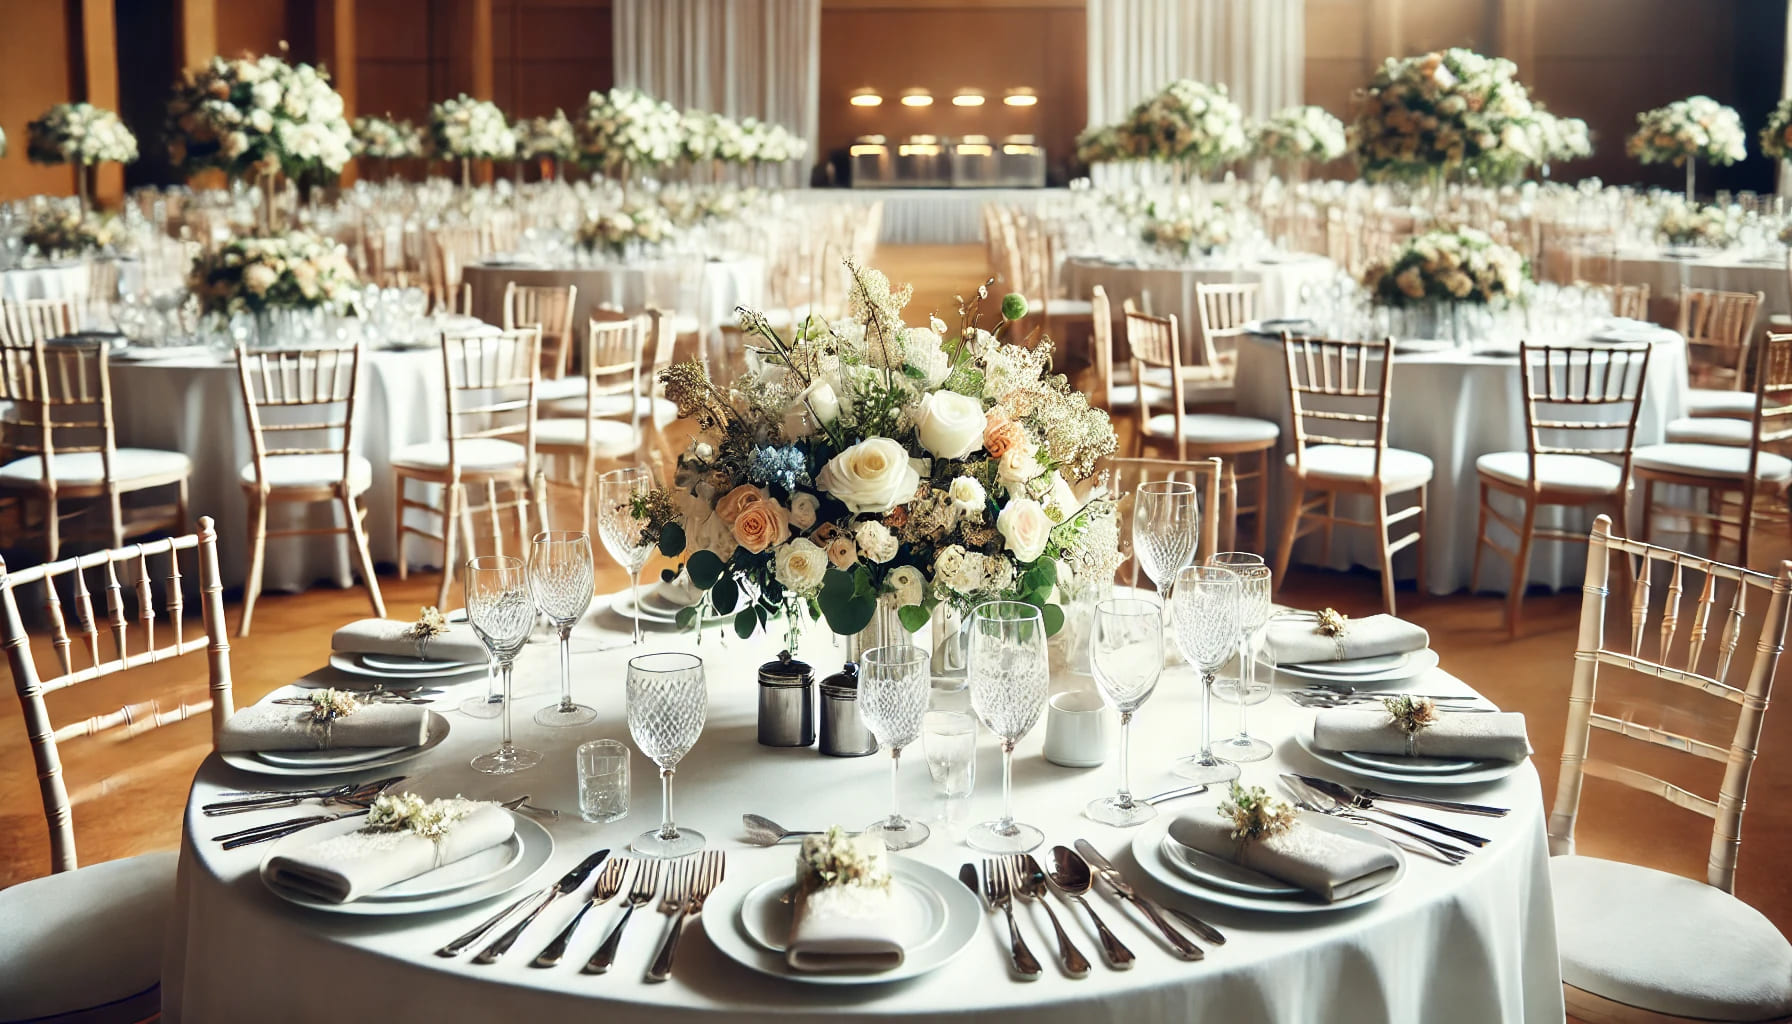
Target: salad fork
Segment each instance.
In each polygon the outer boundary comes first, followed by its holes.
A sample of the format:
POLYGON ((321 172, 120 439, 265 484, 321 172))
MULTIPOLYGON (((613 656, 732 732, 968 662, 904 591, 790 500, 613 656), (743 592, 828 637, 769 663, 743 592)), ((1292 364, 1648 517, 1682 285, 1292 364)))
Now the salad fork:
POLYGON ((1010 885, 1004 862, 1000 859, 984 859, 983 866, 984 898, 991 908, 1002 910, 1006 916, 1011 942, 1011 957, 1017 975, 1025 980, 1034 980, 1041 974, 1041 967, 1023 938, 1013 914, 1010 885))
POLYGON ((647 981, 665 981, 669 976, 673 966, 674 957, 686 923, 692 918, 700 915, 707 898, 721 880, 725 870, 725 853, 712 850, 700 853, 688 867, 688 878, 682 910, 674 919, 646 976, 647 981))
POLYGON ((570 939, 587 912, 594 907, 604 904, 617 895, 621 888, 623 878, 631 862, 628 858, 618 858, 609 862, 598 876, 592 895, 563 929, 529 965, 538 968, 546 968, 556 966, 564 955, 570 939))
MULTIPOLYGON (((613 962, 624 930, 635 909, 651 901, 658 886, 662 863, 658 860, 640 860, 638 865, 633 883, 625 899, 624 912, 593 955, 582 969, 582 973, 597 974, 606 972, 613 962)), ((669 877, 668 892, 672 888, 669 877)))

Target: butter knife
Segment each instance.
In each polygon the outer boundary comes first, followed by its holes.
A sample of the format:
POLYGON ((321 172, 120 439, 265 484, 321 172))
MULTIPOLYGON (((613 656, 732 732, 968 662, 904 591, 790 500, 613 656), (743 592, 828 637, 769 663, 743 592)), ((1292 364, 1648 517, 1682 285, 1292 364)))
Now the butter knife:
MULTIPOLYGON (((1462 813, 1494 817, 1503 817, 1509 814, 1509 808, 1460 802, 1434 798, 1386 794, 1360 787, 1346 787, 1355 793, 1371 800, 1382 800, 1462 813)), ((1309 784, 1322 783, 1332 785, 1341 785, 1322 779, 1297 774, 1296 777, 1309 784)))
POLYGON ((516 924, 497 938, 474 958, 474 962, 484 964, 495 963, 515 942, 520 935, 546 907, 563 895, 578 888, 583 882, 609 855, 609 849, 604 848, 588 856, 547 890, 547 897, 516 924))
MULTIPOLYGON (((1175 928, 1152 901, 1138 894, 1111 863, 1085 839, 1077 839, 1073 845, 1109 887, 1119 896, 1136 906, 1160 931, 1176 952, 1185 959, 1196 960, 1205 958, 1203 951, 1175 928)), ((1196 921, 1191 916, 1189 925, 1204 939, 1216 945, 1225 944, 1225 935, 1210 926, 1196 921)))

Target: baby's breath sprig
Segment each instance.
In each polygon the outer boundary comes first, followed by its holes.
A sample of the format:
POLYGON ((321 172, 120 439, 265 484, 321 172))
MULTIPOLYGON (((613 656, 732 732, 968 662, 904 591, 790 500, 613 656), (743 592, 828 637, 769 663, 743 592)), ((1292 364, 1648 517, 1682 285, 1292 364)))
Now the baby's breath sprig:
POLYGON ((1296 821, 1294 809, 1286 802, 1273 798, 1261 787, 1243 788, 1235 781, 1230 783, 1228 799, 1219 805, 1218 810, 1221 816, 1229 820, 1233 827, 1231 838, 1241 841, 1255 841, 1283 834, 1292 828, 1296 821))
POLYGON ((1408 695, 1385 698, 1382 703, 1392 718, 1395 725, 1410 736, 1416 735, 1419 731, 1435 724, 1439 718, 1439 712, 1434 702, 1427 698, 1408 695))
POLYGON ((449 800, 426 800, 413 793, 381 794, 370 807, 365 826, 366 831, 387 832, 409 831, 434 843, 444 838, 455 823, 469 816, 482 805, 459 797, 449 800))
POLYGON ((806 883, 811 890, 828 887, 849 885, 873 888, 889 888, 891 880, 882 843, 872 838, 849 834, 838 826, 833 826, 822 836, 810 837, 804 841, 800 856, 806 883))
POLYGON ((310 717, 314 722, 323 724, 347 717, 360 709, 362 705, 358 698, 351 693, 330 688, 313 691, 310 697, 311 704, 310 717))

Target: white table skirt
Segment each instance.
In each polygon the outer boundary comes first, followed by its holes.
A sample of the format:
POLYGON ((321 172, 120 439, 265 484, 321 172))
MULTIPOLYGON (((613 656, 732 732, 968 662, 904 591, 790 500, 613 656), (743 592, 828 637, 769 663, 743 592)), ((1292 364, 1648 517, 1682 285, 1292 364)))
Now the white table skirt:
POLYGON ((1301 288, 1305 285, 1323 286, 1332 280, 1337 267, 1327 258, 1309 254, 1291 254, 1276 262, 1254 262, 1228 266, 1149 267, 1117 264, 1084 257, 1067 258, 1061 270, 1068 295, 1086 300, 1097 284, 1104 288, 1117 316, 1124 300, 1132 298, 1142 311, 1159 316, 1176 315, 1183 338, 1191 341, 1199 335, 1196 284, 1257 283, 1262 287, 1258 299, 1258 315, 1263 318, 1290 317, 1301 304, 1301 288))
POLYGON ((1007 189, 989 188, 858 188, 850 190, 854 199, 864 202, 881 201, 883 206, 879 243, 890 245, 968 245, 983 243, 983 208, 988 203, 1033 205, 1045 196, 1065 194, 1038 188, 1007 189))
POLYGON ((1756 329, 1764 329, 1770 316, 1792 314, 1792 285, 1789 281, 1786 261, 1783 256, 1770 260, 1753 260, 1722 252, 1694 258, 1673 258, 1656 251, 1626 250, 1618 253, 1617 279, 1626 284, 1649 284, 1652 301, 1677 296, 1687 287, 1739 292, 1763 292, 1765 296, 1756 329))
POLYGON ((576 286, 578 290, 573 318, 575 339, 581 348, 590 314, 601 305, 610 305, 632 315, 655 305, 683 316, 700 316, 702 329, 711 336, 722 326, 734 324, 736 306, 758 307, 764 304, 767 271, 764 261, 756 256, 704 261, 700 278, 692 273, 687 281, 680 265, 673 260, 585 267, 546 267, 476 264, 463 268, 464 280, 473 286, 473 314, 490 323, 502 324, 504 291, 512 280, 520 286, 557 287, 576 286))
MULTIPOLYGON (((35 299, 64 298, 87 299, 90 291, 91 260, 83 258, 56 262, 30 267, 16 267, 0 270, 0 297, 15 302, 35 299)), ((127 292, 136 291, 143 266, 135 259, 118 259, 121 289, 127 292)))
MULTIPOLYGON (((186 821, 176 913, 163 974, 164 1013, 170 1022, 365 1020, 682 1022, 852 1018, 873 1021, 1026 1021, 1030 1024, 1181 1022, 1560 1022, 1563 1010, 1538 776, 1528 764, 1506 780, 1450 794, 1514 808, 1506 819, 1471 819, 1493 842, 1458 868, 1409 854, 1410 872, 1398 890, 1369 908, 1289 919, 1202 905, 1147 883, 1142 888, 1211 920, 1231 940, 1197 964, 1175 960, 1133 912, 1097 897, 1100 914, 1138 957, 1136 969, 1118 973, 1103 966, 1083 915, 1060 903, 1058 912, 1096 968, 1085 980, 1070 980, 1052 968, 1049 927, 1035 909, 1018 912, 1029 943, 1048 969, 1031 985, 1008 980, 1006 930, 990 915, 958 960, 914 982, 846 988, 810 987, 761 977, 721 957, 699 927, 688 928, 671 981, 650 986, 641 977, 667 922, 658 913, 637 913, 611 973, 589 977, 578 970, 622 911, 613 903, 589 913, 560 967, 534 970, 527 963, 572 917, 581 900, 563 898, 541 915, 498 966, 438 958, 432 951, 519 895, 418 920, 343 916, 298 910, 265 891, 255 874, 266 847, 224 852, 208 837, 228 830, 196 809, 223 789, 260 786, 268 780, 230 770, 213 756, 198 771, 186 821)), ((686 636, 654 635, 648 649, 689 648, 703 655, 711 671, 706 732, 677 770, 677 820, 728 853, 729 878, 770 877, 793 869, 794 847, 763 850, 744 847, 739 815, 756 811, 792 827, 860 826, 886 809, 889 764, 881 755, 847 760, 755 745, 755 666, 778 648, 783 631, 742 642, 712 631, 697 646, 686 636)), ((622 714, 625 650, 598 653, 626 627, 602 611, 574 632, 575 696, 599 708, 598 722, 575 730, 543 730, 529 719, 558 684, 552 645, 529 646, 518 669, 517 742, 546 753, 543 765, 512 778, 476 775, 466 761, 497 744, 498 723, 450 714, 453 732, 436 751, 403 767, 415 793, 500 799, 522 794, 561 811, 553 859, 521 892, 545 885, 597 847, 622 856, 630 839, 658 821, 659 799, 650 763, 631 755, 633 810, 619 822, 595 826, 578 819, 573 747, 595 737, 629 738, 622 714)), ((1089 822, 1079 809, 1116 786, 1115 766, 1078 771, 1051 766, 1040 757, 1044 721, 1018 744, 1015 772, 1017 818, 1043 827, 1051 844, 1086 837, 1135 878, 1142 878, 1126 849, 1132 832, 1089 822)), ((987 733, 979 738, 977 791, 953 826, 941 821, 921 757, 903 759, 904 809, 931 817, 934 836, 907 854, 951 873, 976 855, 960 842, 963 826, 998 812, 999 748, 987 733)), ((1170 761, 1188 751, 1198 705, 1193 677, 1178 666, 1141 714, 1134 735, 1134 791, 1150 794, 1174 786, 1170 761)), ((1289 737, 1313 716, 1278 696, 1251 711, 1252 729, 1278 743, 1274 758, 1244 767, 1244 783, 1275 788, 1277 772, 1317 768, 1289 737)), ((811 626, 802 652, 820 675, 841 663, 841 649, 811 626)), ((1163 813, 1212 812, 1218 793, 1166 804, 1163 813)), ((292 815, 284 809, 228 818, 232 829, 292 815)), ((1467 687, 1441 670, 1422 680, 1426 692, 1467 687)), ((450 709, 483 680, 452 687, 437 706, 450 709)), ((1221 729, 1235 723, 1231 708, 1216 704, 1221 729)))
MULTIPOLYGON (((1479 456, 1498 451, 1526 451, 1524 389, 1516 355, 1484 356, 1449 351, 1433 354, 1397 354, 1392 380, 1388 444, 1430 456, 1435 472, 1428 491, 1424 589, 1433 594, 1448 594, 1470 586, 1477 535, 1479 488, 1475 462, 1479 456)), ((1240 341, 1236 393, 1238 414, 1277 421, 1283 433, 1272 466, 1273 509, 1269 536, 1277 537, 1285 500, 1286 473, 1281 463, 1293 445, 1287 374, 1280 339, 1251 335, 1240 341)), ((1637 446, 1664 441, 1667 423, 1683 415, 1688 382, 1683 340, 1676 332, 1658 327, 1635 438, 1637 446)), ((1555 589, 1579 585, 1584 569, 1585 545, 1540 541, 1533 546, 1528 581, 1555 589)), ((1379 567, 1379 553, 1373 529, 1341 527, 1335 530, 1330 568, 1379 567)), ((1537 527, 1587 531, 1599 511, 1548 506, 1538 513, 1537 527)), ((1500 593, 1509 590, 1511 572, 1496 552, 1484 558, 1481 586, 1500 593)), ((1316 532, 1296 544, 1295 563, 1318 563, 1322 538, 1316 532)), ((1341 498, 1338 514, 1361 520, 1373 516, 1368 498, 1341 498)), ((1409 548, 1395 556, 1395 575, 1408 580, 1415 571, 1416 552, 1409 548)), ((1519 507, 1513 499, 1494 496, 1495 505, 1516 521, 1519 507)), ((1496 540, 1510 550, 1515 544, 1503 527, 1491 523, 1496 540)), ((1628 322, 1624 339, 1635 341, 1644 326, 1628 322)), ((1409 525, 1395 526, 1395 537, 1404 535, 1409 525)), ((1395 510, 1408 502, 1396 498, 1395 510)))

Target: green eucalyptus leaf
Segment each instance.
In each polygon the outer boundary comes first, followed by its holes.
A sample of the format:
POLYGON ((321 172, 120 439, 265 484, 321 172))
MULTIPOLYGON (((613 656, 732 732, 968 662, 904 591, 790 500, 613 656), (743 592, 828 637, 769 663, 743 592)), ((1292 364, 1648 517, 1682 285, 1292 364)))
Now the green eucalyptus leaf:
POLYGON ((669 569, 662 569, 660 575, 661 580, 667 583, 671 583, 675 581, 677 577, 676 571, 669 569))
POLYGON ((929 621, 930 615, 929 610, 921 605, 906 605, 898 609, 898 617, 904 628, 911 633, 917 632, 929 621))
POLYGON ((726 566, 722 559, 713 552, 706 549, 692 554, 687 564, 687 570, 694 584, 702 589, 707 590, 714 586, 721 577, 726 566))
POLYGON ((744 609, 735 616, 734 627, 736 634, 743 640, 750 637, 759 624, 759 620, 754 609, 750 608, 744 609))
POLYGON ((669 522, 662 527, 658 545, 660 552, 667 557, 675 557, 683 552, 686 544, 686 535, 682 525, 676 522, 669 522))
POLYGON ((1059 605, 1048 604, 1041 607, 1043 621, 1048 636, 1056 635, 1065 623, 1065 615, 1063 610, 1059 605))
POLYGON ((682 629, 690 629, 696 623, 700 610, 700 604, 681 608, 676 614, 676 623, 682 629))
POLYGON ((723 575, 710 590, 710 596, 716 612, 721 615, 733 614, 739 598, 738 585, 732 577, 723 575))
POLYGON ((875 612, 877 602, 875 597, 857 594, 857 574, 829 568, 817 596, 817 603, 830 629, 838 635, 850 635, 863 630, 870 622, 875 612))

